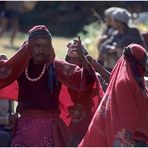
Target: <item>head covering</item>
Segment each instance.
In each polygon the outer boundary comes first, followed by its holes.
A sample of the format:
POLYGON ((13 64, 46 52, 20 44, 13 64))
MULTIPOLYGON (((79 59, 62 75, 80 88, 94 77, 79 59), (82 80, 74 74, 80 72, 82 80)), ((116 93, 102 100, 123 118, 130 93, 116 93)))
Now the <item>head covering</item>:
MULTIPOLYGON (((67 45, 68 49, 67 54, 69 57, 78 57, 77 50, 79 50, 74 47, 76 43, 73 39, 72 41, 70 41, 67 45)), ((87 55, 88 53, 84 43, 82 42, 81 48, 84 55, 87 55)))
POLYGON ((42 38, 46 38, 51 40, 51 34, 45 25, 39 25, 35 26, 29 30, 28 35, 29 35, 28 40, 30 41, 34 39, 42 37, 42 38))
POLYGON ((146 64, 147 58, 145 50, 142 46, 135 44, 131 44, 133 45, 130 45, 124 49, 123 53, 125 57, 128 61, 130 64, 131 69, 134 77, 137 82, 138 82, 139 86, 143 89, 145 88, 145 85, 142 79, 140 78, 143 78, 145 70, 145 66, 146 64), (137 51, 135 53, 135 55, 133 51, 137 51), (138 51, 143 51, 143 53, 141 52, 138 51), (144 58, 141 58, 142 57, 144 58))
MULTIPOLYGON (((79 146, 87 147, 89 146, 93 147, 97 146, 106 147, 110 146, 111 147, 116 147, 125 146, 127 147, 134 146, 134 140, 146 141, 148 136, 148 118, 146 118, 148 111, 148 97, 144 83, 144 73, 139 72, 143 69, 143 64, 139 61, 145 61, 145 57, 146 51, 142 46, 136 44, 132 44, 127 47, 130 49, 131 54, 135 57, 138 62, 136 63, 134 62, 136 70, 141 74, 139 78, 143 81, 144 88, 141 87, 137 81, 134 76, 134 70, 133 72, 130 64, 134 60, 129 61, 128 57, 126 52, 130 51, 124 51, 124 55, 119 59, 112 72, 110 78, 110 82, 103 98, 91 122, 87 132, 79 146)), ((146 62, 141 62, 144 63, 146 62)))
POLYGON ((128 23, 130 17, 130 14, 127 10, 122 8, 119 8, 115 10, 112 14, 113 18, 123 23, 129 24, 128 23))
POLYGON ((119 8, 117 7, 111 7, 109 8, 104 11, 104 15, 106 16, 110 15, 111 16, 113 12, 117 9, 119 8))

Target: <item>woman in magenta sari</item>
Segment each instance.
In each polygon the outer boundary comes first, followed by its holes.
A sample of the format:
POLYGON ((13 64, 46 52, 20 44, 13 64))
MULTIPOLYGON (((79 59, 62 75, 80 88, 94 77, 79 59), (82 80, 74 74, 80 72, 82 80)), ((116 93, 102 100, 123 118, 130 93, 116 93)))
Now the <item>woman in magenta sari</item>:
MULTIPOLYGON (((65 105, 65 101, 60 107, 59 104, 62 99, 59 100, 59 95, 61 88, 61 83, 70 88, 72 88, 79 92, 86 90, 87 77, 91 68, 85 58, 81 58, 83 62, 83 66, 88 70, 84 73, 82 69, 75 65, 66 62, 62 60, 55 59, 55 55, 52 43, 51 35, 49 31, 46 26, 42 25, 38 25, 29 30, 29 36, 28 41, 24 43, 20 50, 10 59, 7 61, 0 61, 0 89, 4 88, 12 83, 17 79, 19 89, 18 94, 18 103, 17 112, 20 116, 15 127, 14 135, 11 146, 67 146, 69 139, 69 133, 67 129, 66 125, 60 117, 60 113, 62 112, 65 105)), ((0 95, 3 95, 2 92, 0 95)), ((78 46, 80 47, 80 43, 78 46)))
POLYGON ((123 146, 129 147, 134 146, 141 146, 141 147, 145 146, 148 139, 148 97, 147 90, 145 85, 144 78, 145 66, 147 58, 146 57, 146 53, 145 49, 141 46, 137 44, 132 44, 125 48, 122 57, 118 61, 111 74, 110 82, 102 100, 91 122, 87 132, 83 139, 79 145, 81 147, 88 147, 86 146, 93 147, 98 146, 104 147, 111 146, 109 147, 118 146, 116 147, 123 146))

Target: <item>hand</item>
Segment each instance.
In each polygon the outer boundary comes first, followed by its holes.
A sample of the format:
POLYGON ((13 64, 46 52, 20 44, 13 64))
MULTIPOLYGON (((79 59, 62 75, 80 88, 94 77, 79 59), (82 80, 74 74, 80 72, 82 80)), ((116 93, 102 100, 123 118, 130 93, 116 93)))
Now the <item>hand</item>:
POLYGON ((90 63, 89 62, 84 55, 82 50, 82 46, 80 37, 78 35, 78 38, 76 42, 77 42, 77 50, 78 48, 77 52, 80 60, 81 60, 83 67, 89 71, 90 69, 90 63))

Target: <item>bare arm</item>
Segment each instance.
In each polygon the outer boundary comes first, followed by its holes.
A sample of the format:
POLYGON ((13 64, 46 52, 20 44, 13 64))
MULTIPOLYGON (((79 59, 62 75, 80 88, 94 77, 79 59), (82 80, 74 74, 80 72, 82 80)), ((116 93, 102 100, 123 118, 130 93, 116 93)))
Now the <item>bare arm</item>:
POLYGON ((100 75, 105 79, 107 83, 109 83, 110 77, 110 72, 104 68, 101 64, 97 63, 97 61, 91 56, 89 56, 85 57, 89 60, 87 61, 90 61, 91 64, 100 75))

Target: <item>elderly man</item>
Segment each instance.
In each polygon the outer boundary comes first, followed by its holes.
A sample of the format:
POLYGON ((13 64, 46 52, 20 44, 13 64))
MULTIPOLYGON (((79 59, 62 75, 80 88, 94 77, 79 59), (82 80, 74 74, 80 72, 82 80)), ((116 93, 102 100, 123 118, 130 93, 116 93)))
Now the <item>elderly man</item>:
MULTIPOLYGON (((67 146, 68 140, 68 133, 67 128, 63 122, 61 118, 59 118, 60 114, 65 107, 61 101, 66 102, 63 97, 60 101, 59 99, 59 95, 61 87, 61 83, 79 92, 86 90, 87 79, 91 74, 92 70, 87 61, 80 50, 78 50, 78 54, 86 70, 85 73, 82 69, 75 65, 69 64, 63 60, 55 60, 55 55, 52 43, 51 35, 49 31, 46 26, 42 25, 38 25, 29 30, 29 35, 28 42, 25 42, 21 49, 9 60, 6 62, 1 61, 0 66, 0 89, 10 84, 16 80, 18 81, 19 90, 18 97, 18 103, 17 112, 21 115, 17 122, 11 146, 67 146)), ((76 47, 79 49, 81 48, 81 43, 79 39, 76 47)))
POLYGON ((105 24, 105 29, 103 31, 102 35, 99 40, 98 44, 98 48, 100 49, 100 45, 110 37, 115 30, 112 26, 112 13, 117 9, 119 8, 117 7, 111 7, 107 9, 104 11, 104 19, 105 23, 104 26, 105 24))
POLYGON ((145 45, 144 41, 137 28, 132 28, 128 26, 128 20, 129 22, 130 13, 126 10, 121 8, 117 8, 112 14, 112 19, 113 17, 112 24, 113 28, 114 28, 118 31, 115 31, 113 35, 101 45, 101 51, 105 53, 106 57, 105 58, 104 66, 110 71, 112 70, 115 65, 117 61, 120 57, 122 53, 122 49, 131 43, 136 43, 142 45, 144 48, 145 46, 145 45))

